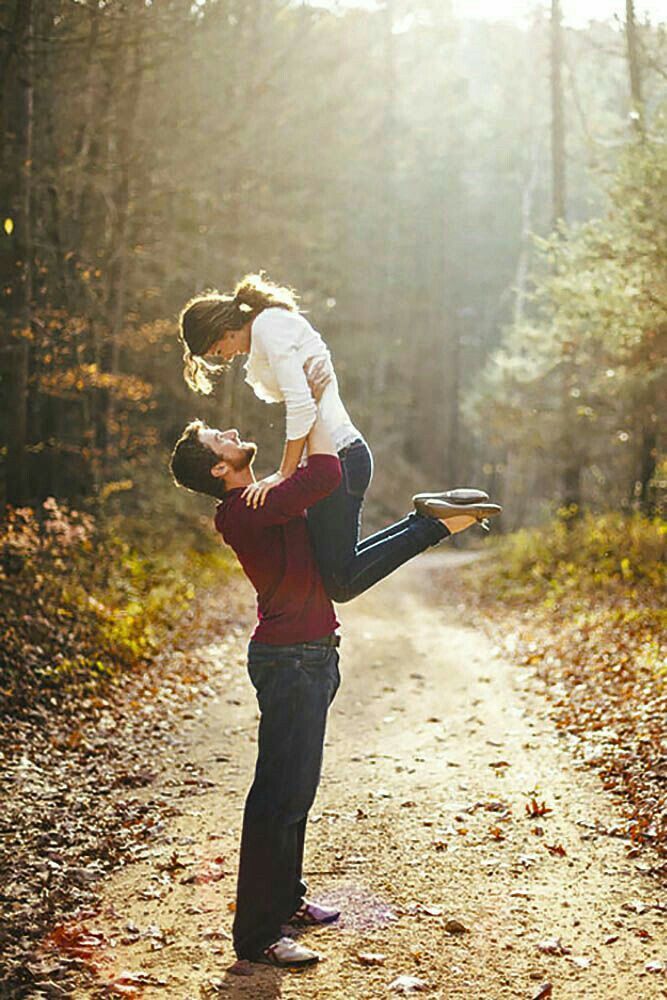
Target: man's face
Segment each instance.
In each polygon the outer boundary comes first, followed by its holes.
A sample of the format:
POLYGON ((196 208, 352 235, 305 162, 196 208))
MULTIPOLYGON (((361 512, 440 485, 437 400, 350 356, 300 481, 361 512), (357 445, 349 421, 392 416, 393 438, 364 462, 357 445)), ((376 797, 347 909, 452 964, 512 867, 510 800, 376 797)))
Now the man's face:
POLYGON ((199 440, 208 447, 218 456, 219 460, 235 471, 239 471, 249 466, 255 458, 257 446, 254 442, 246 442, 241 440, 238 430, 234 428, 223 431, 211 428, 200 428, 199 433, 199 440))

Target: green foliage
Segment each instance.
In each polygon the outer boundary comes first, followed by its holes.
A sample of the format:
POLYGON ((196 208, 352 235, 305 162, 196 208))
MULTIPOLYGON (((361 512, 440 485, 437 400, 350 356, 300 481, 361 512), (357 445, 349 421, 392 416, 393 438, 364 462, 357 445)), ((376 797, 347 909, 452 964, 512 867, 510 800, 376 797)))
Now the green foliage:
POLYGON ((169 629, 177 624, 199 588, 211 585, 231 570, 231 562, 225 550, 195 550, 183 544, 174 557, 169 548, 138 542, 138 531, 131 542, 118 532, 119 521, 95 522, 91 516, 72 511, 49 498, 39 509, 24 508, 9 511, 0 531, 0 699, 18 705, 51 699, 75 685, 90 691, 101 681, 149 660, 162 643, 169 629))
POLYGON ((667 338, 667 146, 647 140, 626 148, 610 187, 604 216, 537 242, 539 257, 533 280, 531 315, 507 329, 502 349, 493 357, 467 404, 469 417, 497 446, 520 451, 545 489, 559 495, 553 472, 572 464, 588 476, 586 500, 598 500, 608 506, 625 502, 633 495, 639 496, 644 512, 655 510, 658 498, 651 484, 659 460, 658 401, 665 378, 664 345, 667 338))
POLYGON ((547 607, 570 596, 585 605, 590 599, 619 594, 631 599, 647 592, 655 594, 665 583, 665 557, 667 553, 667 522, 659 518, 649 519, 639 515, 624 517, 619 514, 587 515, 572 523, 566 510, 543 529, 523 529, 500 541, 495 548, 494 557, 482 571, 483 587, 499 599, 513 603, 538 602, 547 607))

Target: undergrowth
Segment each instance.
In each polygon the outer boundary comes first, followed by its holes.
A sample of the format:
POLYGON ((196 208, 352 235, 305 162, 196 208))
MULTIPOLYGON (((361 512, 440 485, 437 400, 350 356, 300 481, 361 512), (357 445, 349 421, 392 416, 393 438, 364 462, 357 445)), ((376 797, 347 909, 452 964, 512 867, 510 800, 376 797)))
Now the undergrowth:
POLYGON ((165 544, 165 528, 155 534, 126 518, 98 520, 49 499, 41 507, 10 510, 0 528, 0 703, 5 708, 31 707, 39 703, 53 705, 72 688, 91 690, 121 673, 149 661, 172 627, 177 624, 199 588, 215 585, 233 566, 228 553, 213 541, 213 532, 204 540, 183 530, 180 535, 171 527, 171 544, 165 544))

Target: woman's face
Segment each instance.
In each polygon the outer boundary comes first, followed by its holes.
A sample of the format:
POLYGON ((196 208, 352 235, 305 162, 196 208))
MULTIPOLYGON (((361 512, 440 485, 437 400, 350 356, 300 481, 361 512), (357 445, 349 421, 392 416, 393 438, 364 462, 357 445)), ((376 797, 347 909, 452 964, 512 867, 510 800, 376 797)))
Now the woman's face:
POLYGON ((211 346, 207 352, 206 357, 212 358, 228 362, 238 355, 248 353, 250 336, 249 325, 238 330, 228 330, 224 331, 221 337, 211 346))

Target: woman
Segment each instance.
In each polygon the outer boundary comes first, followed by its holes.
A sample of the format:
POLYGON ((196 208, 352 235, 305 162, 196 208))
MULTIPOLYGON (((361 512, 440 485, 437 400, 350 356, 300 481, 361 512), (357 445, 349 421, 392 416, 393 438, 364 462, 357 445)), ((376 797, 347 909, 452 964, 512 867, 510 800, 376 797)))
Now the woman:
POLYGON ((296 470, 318 409, 338 452, 343 474, 340 488, 308 512, 308 523, 315 554, 328 594, 335 602, 349 601, 427 547, 500 511, 500 507, 489 503, 487 494, 474 490, 457 490, 436 494, 419 494, 414 500, 417 512, 360 542, 359 538, 362 501, 372 477, 372 457, 367 444, 351 420, 341 400, 330 354, 320 335, 300 312, 293 292, 258 275, 247 275, 229 296, 211 292, 192 298, 180 314, 180 333, 184 346, 184 377, 193 390, 208 393, 212 390, 211 376, 225 368, 238 354, 247 354, 246 380, 260 400, 286 403, 286 440, 279 470, 245 489, 246 502, 255 506, 263 504, 268 492, 296 470))

